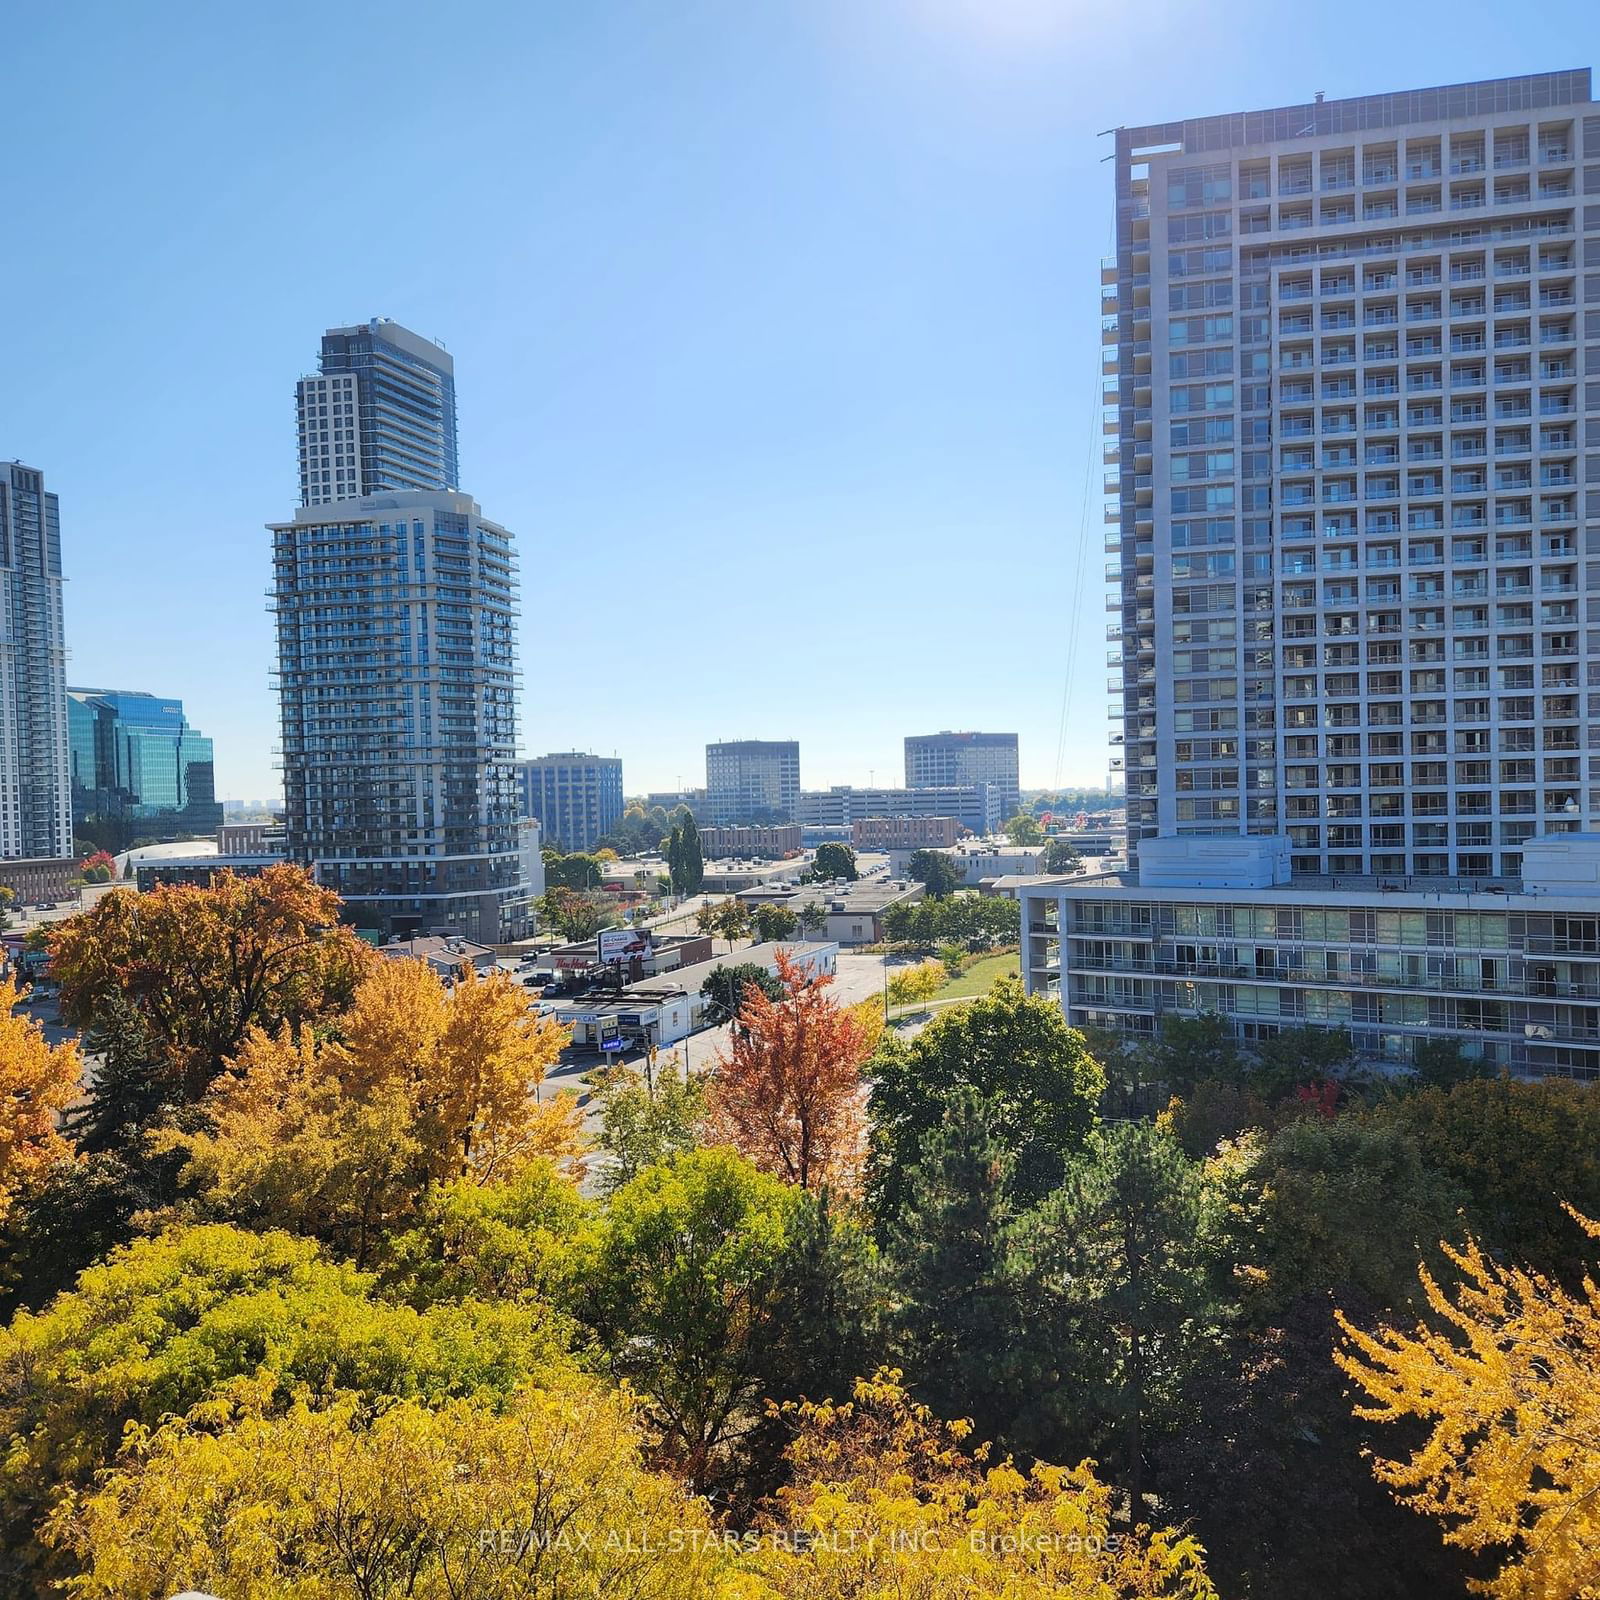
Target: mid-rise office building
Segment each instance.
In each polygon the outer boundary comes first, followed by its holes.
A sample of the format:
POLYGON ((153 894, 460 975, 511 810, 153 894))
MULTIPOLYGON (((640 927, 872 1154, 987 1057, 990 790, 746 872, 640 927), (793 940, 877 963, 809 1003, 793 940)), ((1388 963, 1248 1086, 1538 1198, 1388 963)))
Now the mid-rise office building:
POLYGON ((57 495, 46 490, 40 471, 15 462, 0 466, 0 858, 63 859, 73 851, 59 509, 57 495))
POLYGON ((1017 735, 1013 733, 945 732, 904 738, 905 785, 909 788, 935 787, 985 783, 996 790, 1006 818, 1013 817, 1020 808, 1020 776, 1017 735))
POLYGON ((728 823, 794 820, 800 791, 799 745, 796 741, 739 740, 706 745, 706 803, 712 823, 728 823))
POLYGON ((798 819, 806 830, 828 830, 828 838, 849 839, 857 820, 914 817, 953 818, 959 827, 984 837, 998 830, 1007 817, 1001 792, 986 783, 964 785, 897 788, 834 786, 824 791, 803 791, 798 800, 798 819))
POLYGON ((511 536, 464 494, 406 492, 299 510, 292 521, 272 526, 288 858, 314 864, 320 880, 345 897, 352 920, 386 935, 444 930, 491 943, 522 936, 530 927, 530 894, 522 869, 518 824, 522 813, 516 775, 515 636, 518 574, 511 536))
POLYGON ((140 691, 67 688, 73 818, 78 833, 116 851, 141 840, 213 833, 221 826, 222 808, 216 797, 212 740, 188 724, 182 702, 140 691))
POLYGON ((297 387, 301 505, 314 506, 396 490, 456 490, 459 486, 456 403, 453 360, 441 346, 385 318, 373 318, 366 324, 329 329, 322 338, 318 374, 301 379, 297 387))
POLYGON ((624 810, 622 761, 579 752, 558 752, 517 763, 522 815, 538 820, 546 846, 568 852, 589 851, 619 824, 624 810))
POLYGON ((1400 1060, 1440 1033, 1514 1070, 1592 1072, 1600 1067, 1600 1006, 1592 973, 1592 889, 1564 904, 1561 871, 1582 865, 1552 849, 1600 814, 1590 682, 1600 665, 1600 568, 1589 559, 1600 524, 1600 220, 1600 118, 1586 69, 1116 129, 1116 256, 1104 271, 1109 549, 1117 759, 1126 769, 1131 874, 1034 888, 1024 895, 1030 986, 1060 985, 1070 1018, 1151 1030, 1162 1015, 1216 1008, 1248 1035, 1303 1022, 1348 1025, 1363 1055, 1400 1060))

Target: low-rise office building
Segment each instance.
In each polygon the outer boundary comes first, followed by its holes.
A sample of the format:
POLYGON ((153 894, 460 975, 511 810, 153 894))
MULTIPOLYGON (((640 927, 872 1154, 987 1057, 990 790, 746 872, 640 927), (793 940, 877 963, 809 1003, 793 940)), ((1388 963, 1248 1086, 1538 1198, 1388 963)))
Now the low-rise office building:
POLYGON ((76 892, 70 881, 80 871, 77 857, 62 857, 18 858, 0 858, 0 887, 10 888, 18 905, 32 905, 75 898, 76 892))
POLYGON ((734 857, 776 859, 802 850, 802 831, 798 823, 767 825, 709 825, 698 830, 703 855, 706 860, 734 857))
POLYGON ((856 849, 906 853, 925 848, 944 848, 955 844, 967 831, 957 818, 950 816, 885 816, 854 819, 851 824, 851 841, 856 849))
POLYGON ((1014 887, 1022 908, 1024 980, 1030 992, 1058 994, 1068 1022, 1150 1035, 1166 1016, 1222 1015, 1245 1042, 1303 1025, 1348 1029, 1358 1055, 1373 1063, 1403 1067, 1423 1040, 1453 1039, 1467 1055, 1516 1074, 1600 1077, 1600 835, 1564 834, 1524 842, 1520 879, 1492 881, 1416 877, 1291 878, 1286 836, 1142 839, 1138 872, 1035 879, 1014 887))

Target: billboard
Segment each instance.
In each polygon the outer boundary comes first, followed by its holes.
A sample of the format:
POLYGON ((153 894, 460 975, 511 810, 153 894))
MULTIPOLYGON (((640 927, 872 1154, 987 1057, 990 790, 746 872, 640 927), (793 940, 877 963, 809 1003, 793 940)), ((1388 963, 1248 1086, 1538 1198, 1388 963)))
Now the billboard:
POLYGON ((620 927, 601 930, 598 935, 598 959, 601 964, 647 958, 653 951, 649 931, 620 927))

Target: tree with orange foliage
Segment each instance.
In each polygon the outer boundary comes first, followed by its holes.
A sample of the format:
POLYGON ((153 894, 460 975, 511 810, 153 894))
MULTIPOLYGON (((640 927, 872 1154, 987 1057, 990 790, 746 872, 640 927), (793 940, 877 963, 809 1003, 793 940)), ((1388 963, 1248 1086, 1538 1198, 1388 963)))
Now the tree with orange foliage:
POLYGON ((810 976, 780 949, 775 956, 783 995, 775 1001, 750 985, 739 1013, 730 1052, 720 1056, 707 1091, 707 1130, 712 1141, 731 1144, 758 1168, 806 1189, 828 1184, 849 1191, 857 1187, 863 1152, 864 1119, 861 1068, 871 1048, 859 1019, 826 994, 832 975, 810 976))
POLYGON ((343 1009, 374 959, 369 948, 339 921, 340 898, 299 867, 283 863, 247 879, 222 871, 209 886, 166 886, 145 894, 120 889, 107 894, 89 911, 61 924, 50 936, 51 974, 60 984, 62 1017, 81 1029, 91 1029, 105 1018, 119 995, 134 1009, 164 1062, 175 1092, 188 1100, 198 1099, 254 1026, 274 1033, 280 1026, 318 1019, 343 1009))
POLYGON ((51 1046, 38 1023, 15 1013, 20 994, 13 979, 0 980, 0 1217, 6 1214, 19 1190, 45 1167, 69 1154, 69 1148, 57 1130, 58 1116, 81 1090, 82 1061, 75 1043, 51 1046))
POLYGON ((396 1230, 409 1226, 429 1186, 462 1178, 476 1184, 513 1180, 539 1158, 567 1159, 582 1150, 581 1121, 573 1095, 539 1098, 539 1085, 567 1041, 566 1029, 529 1012, 524 994, 505 974, 467 978, 448 991, 427 963, 405 959, 380 961, 362 984, 334 1039, 319 1038, 309 1029, 251 1030, 233 1061, 200 1102, 212 1126, 202 1130, 167 1129, 156 1136, 157 1147, 186 1153, 185 1180, 197 1190, 196 1208, 207 1217, 285 1228, 323 1239, 366 1265, 396 1230))
MULTIPOLYGON (((1369 1335, 1338 1313, 1346 1345, 1334 1358, 1371 1400, 1355 1413, 1376 1422, 1421 1421, 1431 1432, 1407 1460, 1374 1460, 1374 1473, 1404 1505, 1442 1519, 1444 1541, 1470 1551, 1505 1553, 1499 1575, 1474 1587, 1498 1600, 1576 1600, 1600 1594, 1600 1288, 1590 1276, 1575 1295, 1543 1275, 1495 1262, 1471 1239, 1462 1250, 1441 1246, 1461 1279, 1446 1289, 1424 1268, 1419 1277, 1436 1325, 1420 1324, 1410 1332, 1385 1325, 1369 1335)), ((1592 1241, 1600 1238, 1600 1226, 1568 1207, 1569 1213, 1592 1241)))

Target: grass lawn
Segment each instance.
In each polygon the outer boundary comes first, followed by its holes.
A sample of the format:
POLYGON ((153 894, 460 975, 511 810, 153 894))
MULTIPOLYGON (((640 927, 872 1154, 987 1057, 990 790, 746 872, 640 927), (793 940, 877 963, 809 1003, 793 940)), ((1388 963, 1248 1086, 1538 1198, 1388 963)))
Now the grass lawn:
POLYGON ((945 985, 933 997, 936 1001, 985 995, 996 980, 1003 976, 1020 974, 1020 958, 1017 951, 983 957, 971 963, 962 975, 945 985))

